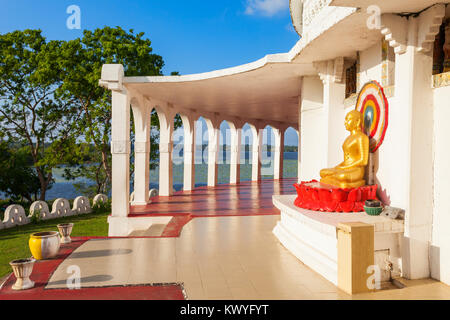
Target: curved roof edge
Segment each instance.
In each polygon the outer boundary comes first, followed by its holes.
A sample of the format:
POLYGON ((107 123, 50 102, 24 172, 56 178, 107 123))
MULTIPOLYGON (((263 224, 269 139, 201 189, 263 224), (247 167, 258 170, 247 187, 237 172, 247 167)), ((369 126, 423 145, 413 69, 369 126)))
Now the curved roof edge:
POLYGON ((303 32, 303 0, 290 0, 289 6, 290 8, 290 13, 293 26, 298 35, 301 37, 303 32))
POLYGON ((294 55, 290 54, 292 50, 287 53, 271 54, 267 55, 261 59, 253 62, 233 67, 202 73, 177 76, 149 76, 127 77, 124 79, 124 83, 145 83, 152 82, 156 83, 161 82, 184 82, 204 80, 238 74, 256 70, 261 68, 269 64, 278 63, 290 63, 294 55))

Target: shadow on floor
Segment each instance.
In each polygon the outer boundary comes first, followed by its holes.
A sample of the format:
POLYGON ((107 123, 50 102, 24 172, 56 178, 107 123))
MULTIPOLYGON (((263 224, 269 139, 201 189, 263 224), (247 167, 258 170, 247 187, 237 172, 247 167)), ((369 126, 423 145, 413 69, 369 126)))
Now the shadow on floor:
MULTIPOLYGON (((111 280, 114 278, 110 275, 94 275, 96 276, 82 277, 80 280, 82 285, 83 284, 91 283, 106 282, 111 280)), ((56 281, 50 282, 46 285, 49 286, 55 286, 59 285, 66 284, 68 280, 60 280, 56 281)))
POLYGON ((70 259, 86 258, 105 257, 111 256, 124 255, 131 254, 133 251, 130 249, 113 249, 111 250, 100 250, 81 252, 75 252, 70 255, 70 259))

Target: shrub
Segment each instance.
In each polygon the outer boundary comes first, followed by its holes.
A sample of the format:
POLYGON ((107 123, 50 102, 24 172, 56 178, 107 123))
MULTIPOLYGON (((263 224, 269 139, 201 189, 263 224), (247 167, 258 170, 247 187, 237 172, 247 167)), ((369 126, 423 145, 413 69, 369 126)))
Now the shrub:
POLYGON ((40 223, 42 219, 41 218, 41 214, 40 210, 35 210, 35 213, 31 217, 30 219, 31 223, 35 224, 39 224, 40 223))
POLYGON ((106 213, 111 211, 111 201, 109 198, 108 201, 104 202, 101 202, 101 201, 96 204, 92 206, 92 212, 93 214, 97 214, 106 213))

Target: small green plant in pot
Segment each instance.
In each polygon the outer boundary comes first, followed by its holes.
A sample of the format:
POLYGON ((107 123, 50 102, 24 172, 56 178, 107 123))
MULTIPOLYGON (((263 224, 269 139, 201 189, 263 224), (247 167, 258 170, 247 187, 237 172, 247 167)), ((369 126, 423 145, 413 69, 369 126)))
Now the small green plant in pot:
POLYGON ((365 203, 364 209, 367 214, 373 216, 378 216, 382 213, 383 209, 383 207, 380 201, 376 200, 367 200, 365 203))

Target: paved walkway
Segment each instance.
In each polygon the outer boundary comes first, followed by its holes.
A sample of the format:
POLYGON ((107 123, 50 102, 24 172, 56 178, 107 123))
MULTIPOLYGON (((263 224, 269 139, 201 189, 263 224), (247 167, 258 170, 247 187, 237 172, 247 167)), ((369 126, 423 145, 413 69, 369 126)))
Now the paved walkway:
POLYGON ((47 288, 64 288, 67 276, 66 269, 72 265, 78 265, 82 271, 82 287, 179 283, 183 283, 187 299, 289 299, 298 300, 321 299, 450 299, 450 287, 438 282, 430 280, 409 283, 410 288, 385 290, 372 294, 350 296, 342 292, 329 282, 303 264, 287 251, 273 236, 272 231, 279 217, 275 216, 249 216, 240 217, 198 218, 191 221, 183 229, 179 238, 91 240, 80 247, 60 265, 48 283, 47 288))

